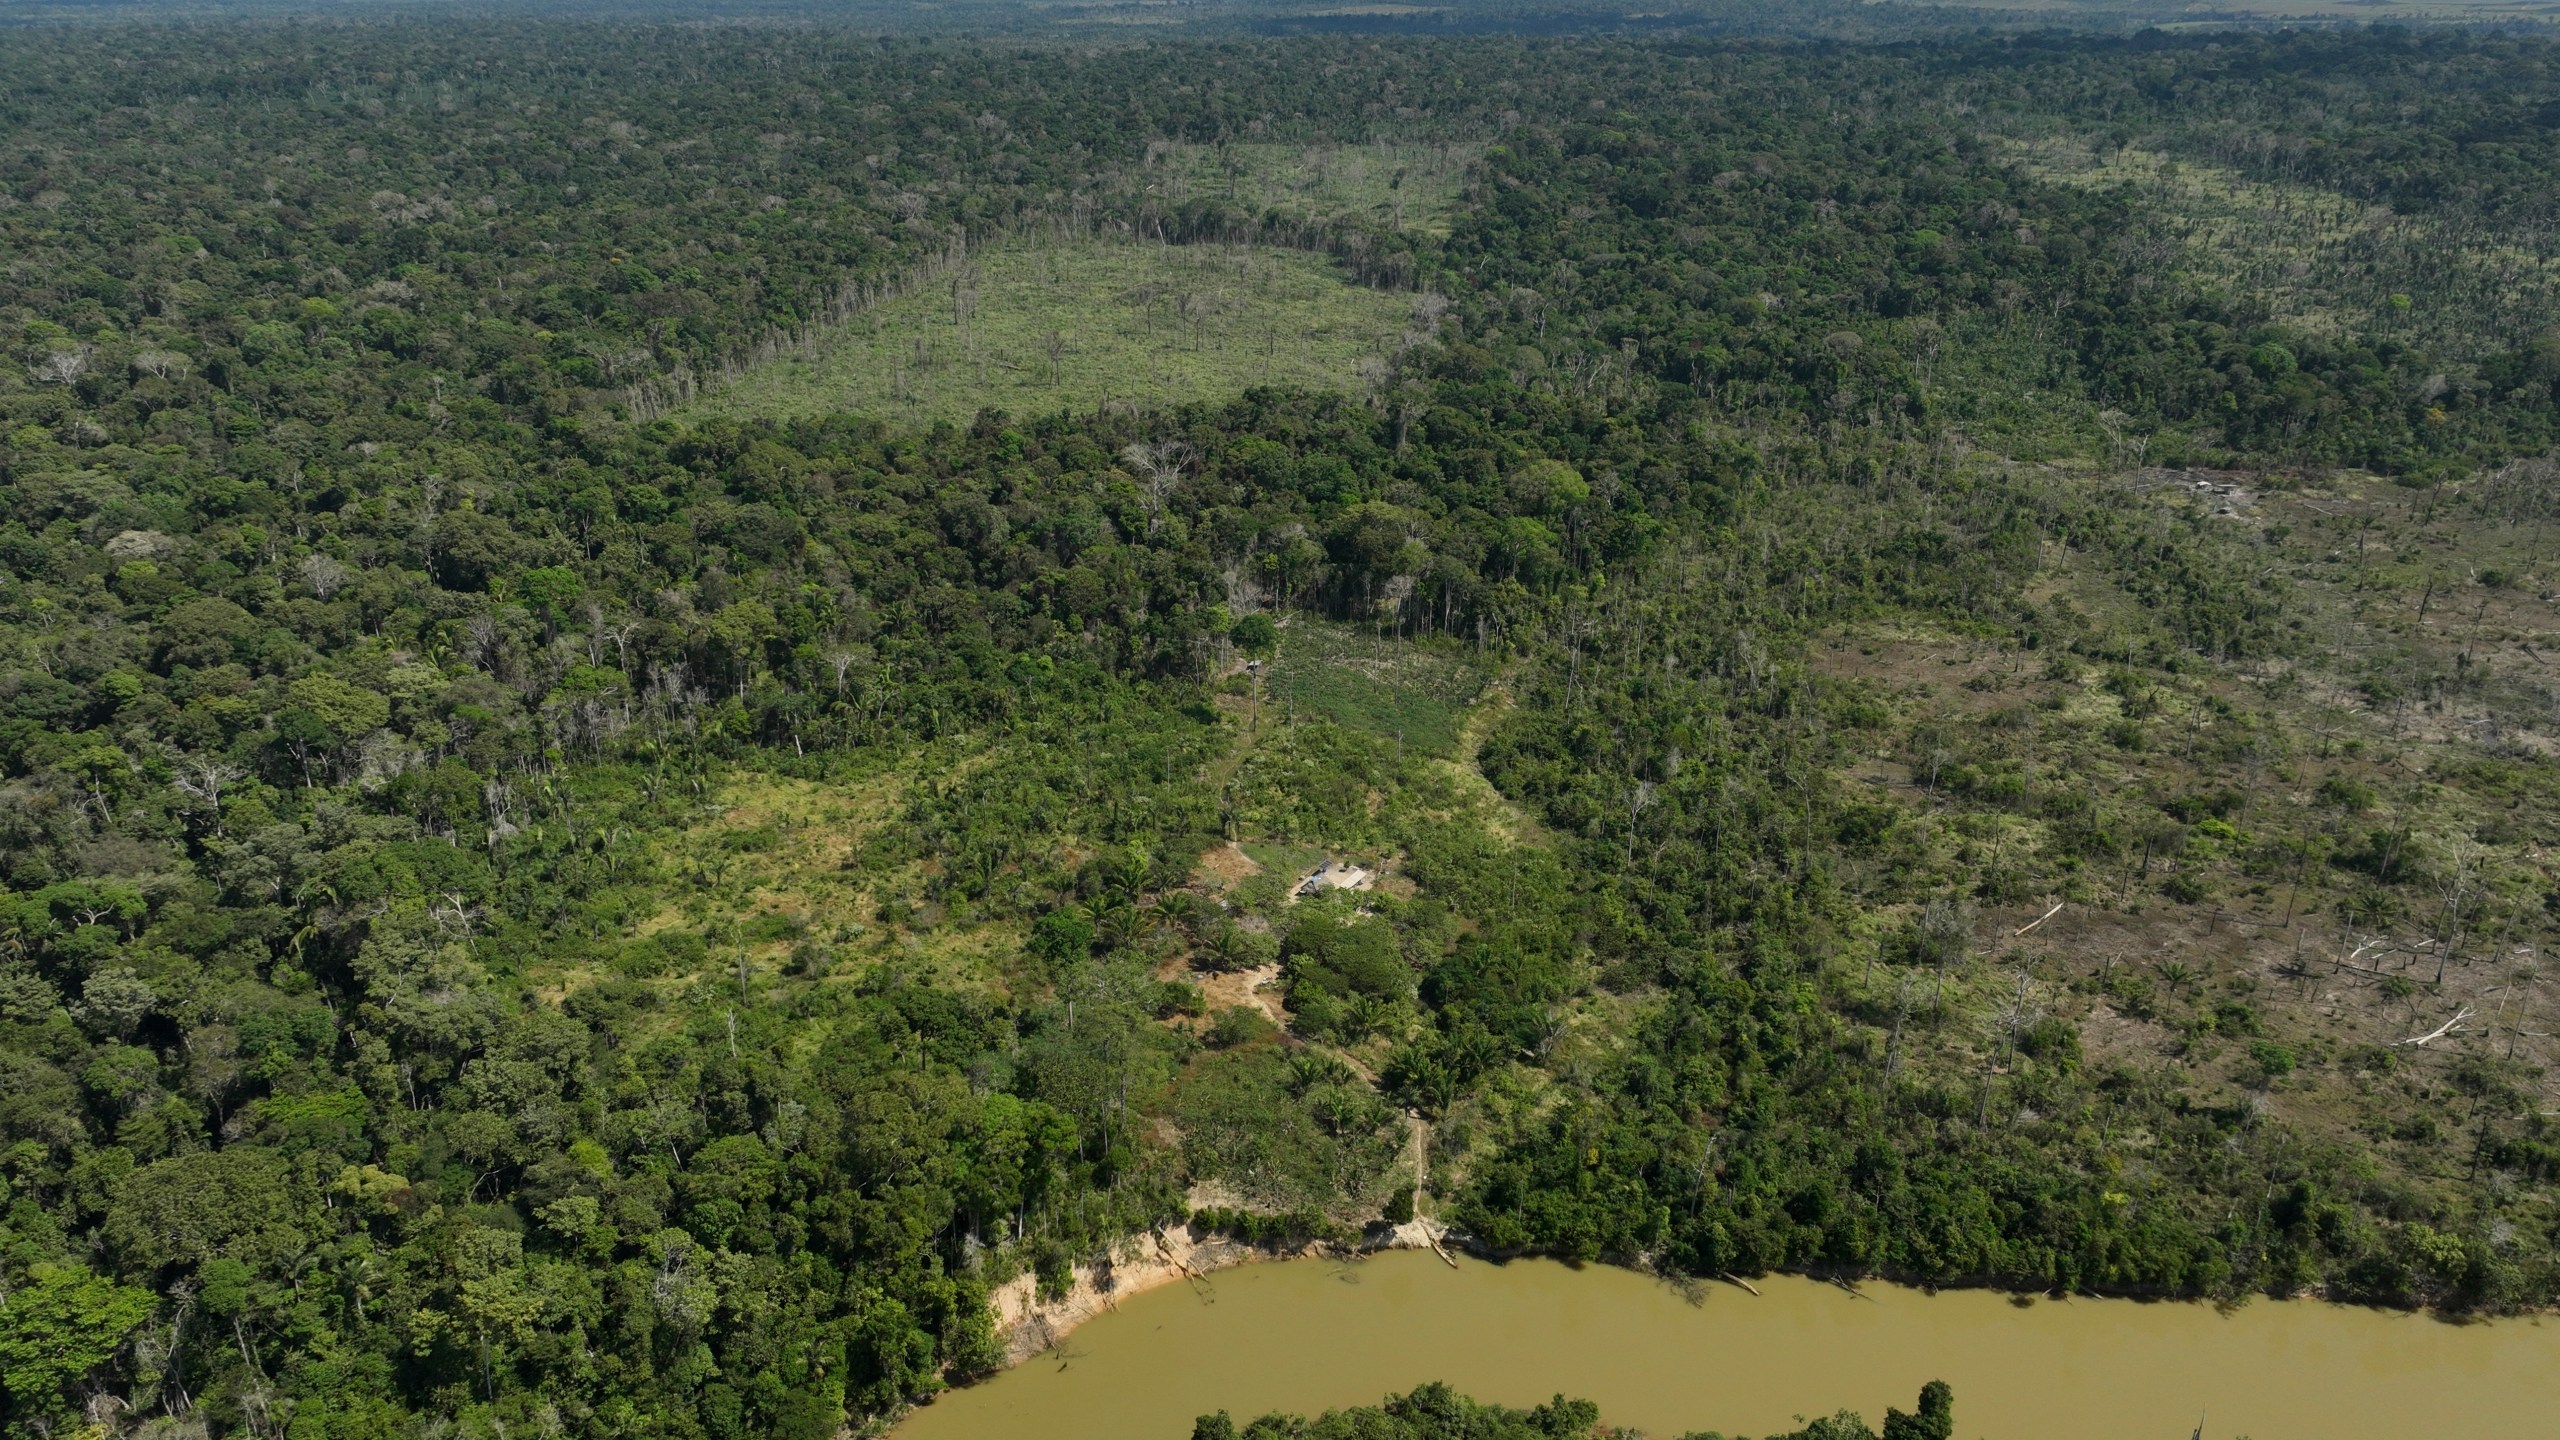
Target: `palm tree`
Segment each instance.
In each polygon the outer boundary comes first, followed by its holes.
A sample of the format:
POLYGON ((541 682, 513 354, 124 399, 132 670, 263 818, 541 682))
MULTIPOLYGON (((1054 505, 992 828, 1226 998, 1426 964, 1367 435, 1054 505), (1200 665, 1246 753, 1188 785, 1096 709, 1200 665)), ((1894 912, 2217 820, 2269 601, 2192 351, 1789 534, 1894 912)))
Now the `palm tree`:
POLYGON ((1309 1050, 1292 1057, 1289 1063, 1290 1085, 1293 1091, 1303 1096, 1321 1087, 1349 1085, 1358 1077, 1350 1066, 1338 1057, 1324 1052, 1309 1050))

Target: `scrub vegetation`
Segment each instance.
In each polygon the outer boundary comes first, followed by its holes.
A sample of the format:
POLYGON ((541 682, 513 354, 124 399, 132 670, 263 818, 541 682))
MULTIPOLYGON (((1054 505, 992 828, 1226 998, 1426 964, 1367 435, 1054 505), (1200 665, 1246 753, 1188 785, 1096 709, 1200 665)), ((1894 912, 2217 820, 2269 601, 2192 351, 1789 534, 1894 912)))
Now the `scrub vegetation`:
POLYGON ((2492 356, 2517 333, 2536 330, 2560 301, 2560 239, 2541 225, 2501 226, 2465 212, 2427 209, 2403 213, 2388 204, 2309 185, 2251 178, 2244 171, 2130 145, 2106 151, 2074 136, 2020 146, 2030 174, 2062 183, 2122 190, 2151 218, 2156 240, 2176 245, 2169 263, 2187 284, 2259 298, 2274 319, 2329 335, 2369 335, 2419 346, 2446 359, 2473 362, 2492 356))
MULTIPOLYGON (((1052 1299, 1177 1225, 1288 1244, 1425 1218, 1469 1245, 1711 1277, 1772 1271, 2166 1296, 2304 1295, 2485 1314, 2560 1302, 2557 681, 2560 337, 2483 280, 2482 255, 2546 255, 2560 52, 2529 36, 2340 32, 1838 43, 1267 39, 1187 46, 992 47, 794 28, 451 21, 309 27, 108 25, 0 31, 0 914, 0 1424, 29 1435, 294 1440, 833 1437, 1001 1363, 990 1295, 1015 1281, 1052 1299), (2392 268, 2341 231, 2375 214, 2460 283, 2391 306, 2392 268), (2302 261, 2249 269, 2215 258, 2269 233, 2302 261)), ((1514 1415, 1427 1390, 1347 1419, 1256 1422, 1262 1434, 1578 1433, 1585 1406, 1514 1415)), ((1943 1390, 1886 1435, 1946 1435, 1943 1390)))

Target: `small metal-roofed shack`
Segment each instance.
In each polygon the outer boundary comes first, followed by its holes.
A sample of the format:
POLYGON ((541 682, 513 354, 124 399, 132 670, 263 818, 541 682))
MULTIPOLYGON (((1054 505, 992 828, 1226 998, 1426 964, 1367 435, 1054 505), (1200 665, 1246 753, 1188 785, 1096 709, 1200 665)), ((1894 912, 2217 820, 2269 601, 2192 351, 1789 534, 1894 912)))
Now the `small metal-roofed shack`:
POLYGON ((1296 894, 1301 897, 1316 896, 1331 890, 1356 891, 1370 889, 1375 879, 1373 872, 1364 867, 1346 862, 1327 860, 1305 877, 1297 888, 1296 894))

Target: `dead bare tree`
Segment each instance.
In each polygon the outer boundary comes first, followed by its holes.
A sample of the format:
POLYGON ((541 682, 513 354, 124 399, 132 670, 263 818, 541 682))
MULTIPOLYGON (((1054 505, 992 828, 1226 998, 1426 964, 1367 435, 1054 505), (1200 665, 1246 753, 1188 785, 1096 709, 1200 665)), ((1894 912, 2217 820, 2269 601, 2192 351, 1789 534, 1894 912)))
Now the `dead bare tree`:
POLYGON ((1932 1015, 1942 1013, 1944 984, 1948 968, 1954 960, 1963 955, 1975 929, 1975 909, 1969 896, 1949 895, 1930 899, 1913 924, 1922 957, 1930 961, 1935 971, 1935 987, 1932 1003, 1932 1015))
POLYGON ((70 385, 88 372, 93 348, 84 345, 77 348, 56 349, 48 352, 30 365, 30 373, 41 383, 70 385))
POLYGON ((316 551, 303 557, 298 568, 317 599, 326 602, 348 582, 351 573, 346 565, 332 557, 316 551))
POLYGON ((213 817, 214 832, 218 838, 223 834, 220 807, 221 794, 228 788, 246 776, 247 770, 219 756, 189 757, 181 762, 172 777, 172 782, 181 793, 199 805, 213 817))
POLYGON ((836 692, 840 697, 845 689, 848 672, 864 658, 859 652, 847 649, 838 649, 829 652, 824 658, 833 675, 836 692))
POLYGON ((1133 442, 1123 448, 1120 455, 1140 481, 1148 509, 1148 532, 1151 537, 1157 528, 1164 503, 1185 473, 1193 455, 1190 445, 1178 440, 1165 440, 1154 442, 1133 442))
POLYGON ((137 351, 131 362, 134 369, 150 376, 164 379, 185 374, 191 366, 190 358, 181 353, 154 348, 137 351))
POLYGON ((1902 1031, 1911 1008, 1915 986, 1913 976, 1905 974, 1897 980, 1895 1020, 1888 1039, 1884 1064, 1884 1080, 1889 1086, 1900 1068, 1902 1031))
POLYGON ((2521 947, 2517 953, 2526 957, 2512 975, 2506 996, 2501 1001, 2502 1014, 2512 1002, 2513 1018, 2506 1023, 2509 1038, 2506 1059, 2514 1060, 2519 1040, 2525 1036, 2524 1023, 2531 1018, 2531 1009, 2541 972, 2530 947, 2521 947))
POLYGON ((2464 918, 2477 893, 2486 847, 2470 836, 2457 833, 2439 839, 2430 848, 2436 888, 2443 898, 2445 929, 2433 982, 2442 983, 2446 965, 2458 949, 2464 918))
POLYGON ((425 566, 432 570, 438 537, 438 520, 447 483, 440 472, 429 471, 419 479, 415 537, 425 566))

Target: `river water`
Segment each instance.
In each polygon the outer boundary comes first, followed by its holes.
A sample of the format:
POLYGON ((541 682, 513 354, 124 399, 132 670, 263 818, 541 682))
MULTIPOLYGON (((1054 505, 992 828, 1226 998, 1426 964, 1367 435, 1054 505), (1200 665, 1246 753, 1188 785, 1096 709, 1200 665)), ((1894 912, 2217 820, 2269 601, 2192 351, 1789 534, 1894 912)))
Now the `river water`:
POLYGON ((1910 1408, 1922 1383, 1938 1377, 1954 1386, 1958 1436, 1980 1440, 2186 1440, 2200 1419, 2215 1440, 2413 1440, 2547 1440, 2560 1435, 2560 1321, 2532 1319, 2468 1325, 2348 1307, 2262 1301, 2225 1313, 2200 1304, 2077 1299, 2018 1305, 2002 1294, 1866 1287, 1864 1299, 1812 1281, 1770 1277, 1757 1298, 1721 1283, 1689 1297, 1632 1271, 1529 1260, 1499 1266, 1466 1258, 1455 1271, 1427 1252, 1393 1252, 1354 1262, 1297 1261, 1249 1266, 1138 1295, 1068 1335, 1057 1351, 939 1400, 902 1423, 893 1440, 1187 1440, 1195 1415, 1226 1408, 1241 1422, 1274 1408, 1303 1413, 1367 1402, 1436 1378, 1480 1399, 1524 1406, 1559 1392, 1597 1401, 1605 1422, 1671 1438, 1697 1428, 1758 1435, 1794 1428, 1797 1417, 1852 1407, 1878 1425, 1888 1403, 1910 1408))

